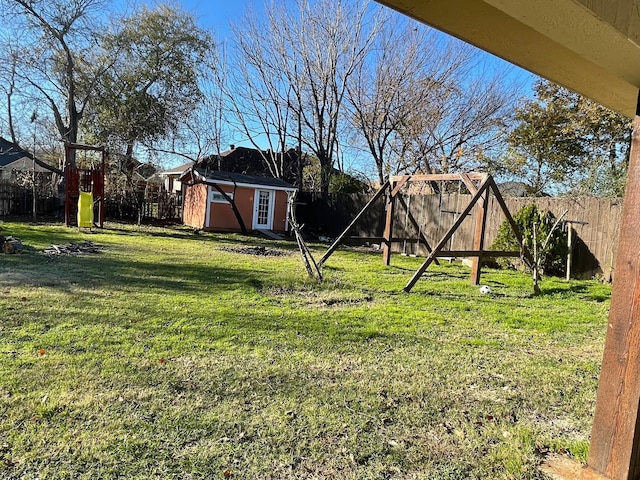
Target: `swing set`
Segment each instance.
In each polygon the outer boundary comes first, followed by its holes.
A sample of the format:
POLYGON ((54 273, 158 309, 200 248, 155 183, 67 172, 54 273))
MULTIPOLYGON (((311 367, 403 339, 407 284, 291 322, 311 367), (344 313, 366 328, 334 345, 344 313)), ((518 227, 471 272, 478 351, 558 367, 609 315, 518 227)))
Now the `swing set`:
MULTIPOLYGON (((397 241, 393 235, 395 212, 398 202, 405 210, 405 233, 410 223, 417 232, 416 249, 422 244, 427 252, 427 257, 402 290, 408 293, 432 263, 438 263, 438 258, 447 257, 471 257, 472 261, 470 280, 473 285, 478 285, 480 281, 482 262, 483 258, 513 257, 523 257, 530 266, 534 264, 533 258, 524 244, 522 236, 506 205, 502 196, 492 176, 488 174, 474 172, 457 174, 424 174, 392 176, 381 187, 328 249, 318 262, 320 268, 344 240, 356 224, 378 199, 386 192, 386 205, 385 226, 382 241, 382 252, 384 265, 390 265, 393 241, 397 241), (411 193, 406 201, 401 193, 404 188, 415 182, 426 182, 433 183, 458 181, 458 194, 456 198, 456 207, 454 211, 442 211, 454 214, 454 220, 452 225, 435 245, 431 246, 423 231, 424 217, 419 223, 411 209, 411 193), (520 251, 493 251, 484 249, 488 200, 491 192, 494 196, 511 227, 520 245, 520 251), (454 250, 445 248, 467 216, 471 214, 475 206, 475 230, 472 248, 468 250, 454 250), (463 184, 472 196, 468 204, 458 212, 458 202, 463 184)), ((406 254, 407 239, 405 237, 403 248, 406 254)), ((424 216, 424 195, 421 214, 424 216)))

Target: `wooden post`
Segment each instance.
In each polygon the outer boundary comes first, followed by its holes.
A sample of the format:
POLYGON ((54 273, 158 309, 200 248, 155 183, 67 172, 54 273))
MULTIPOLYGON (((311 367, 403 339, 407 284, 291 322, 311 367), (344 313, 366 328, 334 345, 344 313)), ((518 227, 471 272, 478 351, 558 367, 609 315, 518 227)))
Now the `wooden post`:
POLYGON ((567 258, 566 275, 566 279, 568 282, 571 278, 572 255, 573 245, 573 226, 571 222, 567 222, 567 243, 568 249, 567 258))
POLYGON ((482 251, 484 247, 484 240, 486 225, 486 221, 488 201, 488 190, 486 190, 476 205, 477 205, 476 218, 476 223, 473 250, 479 251, 478 256, 473 258, 470 280, 472 285, 478 285, 480 281, 482 261, 482 251))
POLYGON ((385 223, 385 227, 383 236, 384 240, 383 247, 383 261, 386 266, 390 266, 391 251, 392 247, 393 221, 395 206, 394 182, 391 182, 389 192, 387 199, 385 223))
POLYGON ((587 472, 598 474, 612 480, 640 480, 640 258, 640 96, 637 106, 630 152, 628 177, 621 221, 621 229, 615 265, 613 287, 603 361, 601 370, 587 466, 587 472))

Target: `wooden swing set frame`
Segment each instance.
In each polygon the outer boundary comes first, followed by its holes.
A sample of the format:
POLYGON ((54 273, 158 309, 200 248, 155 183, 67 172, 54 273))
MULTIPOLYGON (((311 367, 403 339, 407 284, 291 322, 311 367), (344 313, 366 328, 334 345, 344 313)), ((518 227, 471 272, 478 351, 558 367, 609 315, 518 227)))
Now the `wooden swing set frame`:
POLYGON ((507 207, 494 179, 489 174, 472 172, 456 174, 424 174, 392 176, 381 187, 333 243, 319 260, 318 265, 322 266, 347 236, 360 219, 383 194, 387 194, 384 232, 382 242, 383 261, 385 265, 390 265, 393 241, 393 225, 397 203, 401 204, 406 213, 406 217, 418 232, 417 242, 424 245, 428 253, 427 257, 402 290, 408 293, 424 273, 431 263, 437 263, 439 257, 471 257, 473 260, 470 277, 471 284, 477 285, 480 281, 483 258, 516 257, 523 257, 530 265, 534 265, 533 257, 524 244, 521 233, 507 207), (400 192, 412 182, 440 182, 442 181, 458 181, 465 185, 472 196, 465 208, 461 211, 452 225, 437 243, 432 247, 400 192), (488 199, 492 191, 516 237, 520 246, 520 251, 493 251, 484 249, 488 199), (472 250, 444 250, 444 247, 476 205, 475 220, 476 224, 472 250))

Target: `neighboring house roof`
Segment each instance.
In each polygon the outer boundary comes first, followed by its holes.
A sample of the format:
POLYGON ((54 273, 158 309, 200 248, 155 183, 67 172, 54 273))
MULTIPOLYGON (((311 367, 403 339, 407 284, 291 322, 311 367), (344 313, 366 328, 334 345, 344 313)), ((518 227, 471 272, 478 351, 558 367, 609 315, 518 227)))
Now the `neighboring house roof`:
POLYGON ((499 183, 497 186, 503 196, 519 197, 540 196, 549 196, 547 193, 543 192, 534 195, 530 186, 523 182, 515 181, 505 181, 507 182, 499 183))
MULTIPOLYGON (((233 172, 215 171, 202 172, 197 169, 194 172, 200 181, 207 183, 215 183, 221 185, 239 185, 249 187, 266 187, 277 190, 293 191, 297 190, 294 186, 283 180, 270 177, 266 177, 255 175, 242 174, 233 172)), ((180 177, 181 181, 192 173, 188 168, 180 177)))
MULTIPOLYGON (((28 155, 26 151, 13 143, 1 137, 0 138, 0 170, 5 170, 10 171, 14 170, 23 171, 33 171, 34 166, 33 161, 28 155)), ((36 164, 35 172, 50 172, 50 170, 46 169, 41 166, 36 164)))
MULTIPOLYGON (((23 157, 5 166, 0 167, 0 169, 13 171, 30 172, 34 171, 34 161, 27 157, 23 157)), ((36 163, 35 168, 35 172, 40 172, 51 173, 51 170, 44 168, 36 163)))
POLYGON ((171 176, 178 176, 182 175, 185 171, 191 168, 194 164, 194 161, 186 163, 186 164, 175 167, 169 170, 158 172, 158 175, 162 177, 171 176))
MULTIPOLYGON (((270 154, 268 151, 262 152, 258 149, 240 146, 232 146, 232 148, 222 152, 218 155, 211 155, 202 159, 200 163, 205 170, 212 171, 218 171, 231 172, 248 175, 269 176, 273 176, 263 158, 263 155, 267 156, 270 154)), ((296 178, 297 154, 294 148, 284 152, 284 170, 281 177, 288 182, 293 182, 296 178)))
POLYGON ((0 138, 0 168, 4 168, 26 156, 26 152, 11 142, 1 137, 0 138))
POLYGON ((159 173, 156 173, 145 179, 149 183, 151 183, 162 184, 163 182, 162 178, 159 173))
MULTIPOLYGON (((202 172, 210 173, 215 171, 233 173, 248 175, 255 175, 260 177, 271 176, 270 172, 263 159, 261 152, 257 149, 240 146, 232 146, 232 148, 216 155, 212 155, 203 158, 198 161, 198 169, 202 172)), ((296 153, 295 150, 290 150, 284 153, 289 162, 285 162, 287 166, 284 173, 284 180, 291 182, 295 180, 294 163, 296 153)), ((194 162, 187 163, 159 173, 162 177, 179 176, 194 165, 194 162)))

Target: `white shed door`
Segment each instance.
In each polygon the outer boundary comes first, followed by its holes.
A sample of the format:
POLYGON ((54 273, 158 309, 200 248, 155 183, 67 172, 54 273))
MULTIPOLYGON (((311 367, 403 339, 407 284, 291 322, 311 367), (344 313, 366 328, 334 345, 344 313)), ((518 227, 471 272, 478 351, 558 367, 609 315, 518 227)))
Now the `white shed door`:
POLYGON ((252 229, 272 229, 273 220, 274 198, 274 191, 270 190, 262 190, 258 189, 255 191, 253 223, 252 229))

